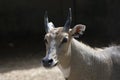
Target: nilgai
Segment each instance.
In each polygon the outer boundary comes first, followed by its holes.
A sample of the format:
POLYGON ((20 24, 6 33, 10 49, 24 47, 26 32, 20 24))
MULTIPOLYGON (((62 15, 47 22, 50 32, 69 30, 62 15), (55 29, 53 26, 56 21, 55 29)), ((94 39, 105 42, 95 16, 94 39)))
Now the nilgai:
POLYGON ((103 48, 105 49, 99 48, 92 48, 89 46, 85 44, 74 39, 74 36, 81 34, 85 31, 86 26, 82 24, 75 25, 71 30, 70 27, 72 19, 71 12, 71 8, 69 8, 69 10, 67 20, 64 26, 55 28, 54 24, 48 20, 47 12, 45 13, 44 20, 46 33, 45 37, 46 51, 46 56, 43 58, 42 63, 44 67, 48 68, 55 67, 57 64, 63 73, 66 80, 120 80, 120 46, 114 46, 103 48))

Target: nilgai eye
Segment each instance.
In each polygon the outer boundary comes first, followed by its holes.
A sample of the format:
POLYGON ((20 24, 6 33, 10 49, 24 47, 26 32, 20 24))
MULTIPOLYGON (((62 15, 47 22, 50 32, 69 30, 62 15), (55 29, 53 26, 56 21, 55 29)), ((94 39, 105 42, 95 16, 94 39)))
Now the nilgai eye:
POLYGON ((63 38, 62 43, 66 43, 68 39, 67 38, 63 38))
POLYGON ((47 43, 48 43, 47 39, 44 39, 44 42, 47 43))

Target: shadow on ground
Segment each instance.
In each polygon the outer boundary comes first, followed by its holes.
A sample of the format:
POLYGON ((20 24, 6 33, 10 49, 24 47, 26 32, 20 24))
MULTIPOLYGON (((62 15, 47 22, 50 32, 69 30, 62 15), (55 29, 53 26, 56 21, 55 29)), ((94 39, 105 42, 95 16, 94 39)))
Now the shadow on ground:
POLYGON ((8 41, 2 41, 0 44, 0 73, 3 73, 8 72, 14 70, 28 69, 32 68, 36 68, 41 66, 41 59, 44 55, 44 50, 45 48, 43 42, 40 42, 39 39, 32 39, 34 40, 28 39, 30 40, 18 39, 20 40, 8 41))

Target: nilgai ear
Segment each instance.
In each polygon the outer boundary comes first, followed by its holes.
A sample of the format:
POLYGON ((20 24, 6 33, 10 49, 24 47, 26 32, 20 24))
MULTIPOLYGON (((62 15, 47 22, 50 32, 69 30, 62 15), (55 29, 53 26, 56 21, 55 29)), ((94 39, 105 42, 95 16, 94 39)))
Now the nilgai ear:
POLYGON ((70 34, 73 36, 79 36, 80 33, 82 36, 83 32, 84 30, 85 32, 86 26, 82 24, 80 24, 76 25, 71 31, 70 29, 70 34))
POLYGON ((49 22, 48 25, 48 32, 54 28, 55 28, 54 24, 51 22, 49 22))

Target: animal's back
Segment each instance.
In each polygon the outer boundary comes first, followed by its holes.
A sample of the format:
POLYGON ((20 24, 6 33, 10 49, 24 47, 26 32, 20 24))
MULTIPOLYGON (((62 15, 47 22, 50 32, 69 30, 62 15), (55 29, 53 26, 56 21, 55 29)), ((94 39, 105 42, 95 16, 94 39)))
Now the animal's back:
POLYGON ((120 80, 120 46, 113 46, 111 47, 107 49, 106 48, 106 52, 111 54, 112 64, 113 64, 112 67, 111 80, 120 80))
POLYGON ((71 72, 69 80, 110 80, 111 68, 112 64, 111 63, 111 59, 110 55, 109 55, 103 50, 95 51, 97 50, 91 49, 88 45, 88 47, 81 43, 76 42, 78 41, 73 41, 75 42, 72 45, 72 61, 71 72))

